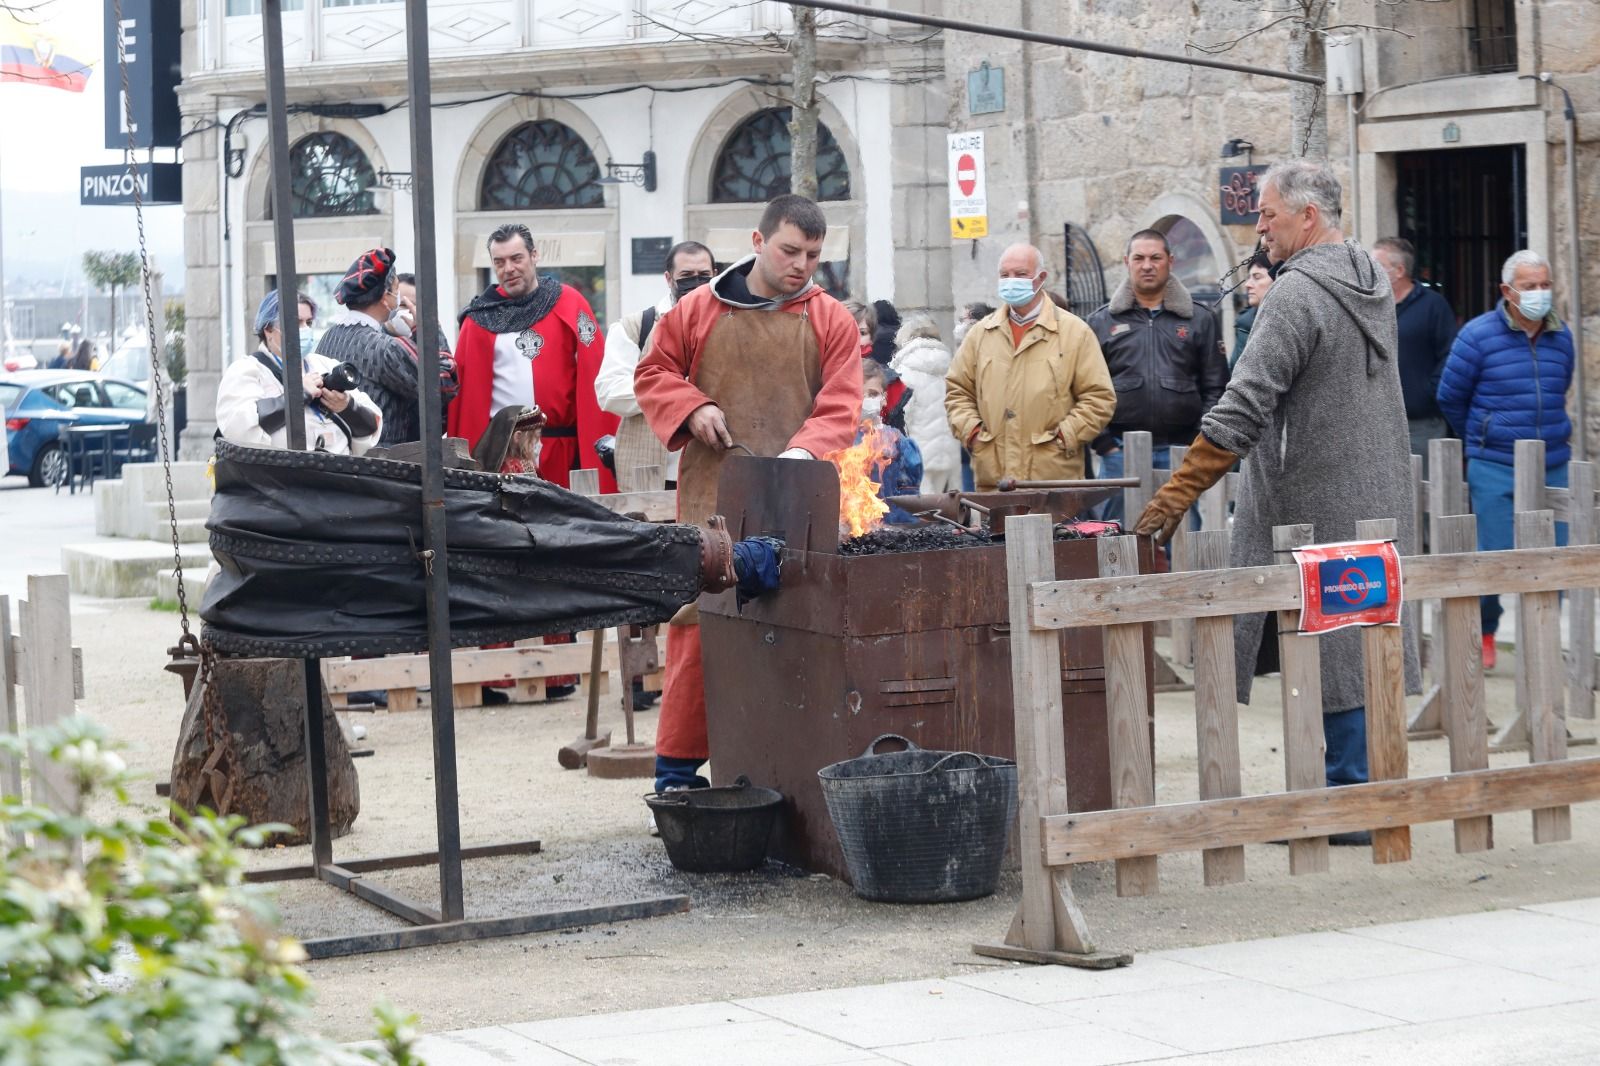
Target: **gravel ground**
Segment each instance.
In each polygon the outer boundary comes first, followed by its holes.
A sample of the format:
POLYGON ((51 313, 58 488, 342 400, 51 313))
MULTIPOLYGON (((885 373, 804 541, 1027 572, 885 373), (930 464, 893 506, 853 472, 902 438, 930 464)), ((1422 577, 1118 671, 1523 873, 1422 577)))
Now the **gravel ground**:
MULTIPOLYGON (((677 873, 645 830, 644 781, 602 781, 557 767, 555 750, 581 732, 582 704, 572 699, 550 704, 463 711, 457 716, 462 834, 467 845, 538 838, 540 854, 466 862, 466 901, 470 918, 683 894, 693 901, 688 913, 624 924, 311 963, 319 993, 317 1022, 334 1037, 353 1040, 369 1034, 370 1005, 382 996, 422 1014, 427 1031, 951 974, 1001 964, 970 954, 970 943, 1003 937, 1021 890, 1018 875, 1008 872, 996 897, 962 904, 914 907, 865 903, 843 883, 773 864, 750 875, 691 876, 677 873)), ((1109 866, 1079 867, 1072 882, 1100 945, 1134 952, 1458 913, 1593 895, 1600 858, 1600 806, 1574 808, 1572 843, 1534 848, 1528 813, 1496 818, 1496 850, 1476 856, 1455 856, 1449 823, 1416 827, 1413 862, 1374 867, 1368 848, 1334 848, 1330 874, 1290 878, 1284 848, 1248 847, 1248 884, 1204 889, 1197 853, 1162 858, 1160 895, 1118 900, 1109 866)), ((182 712, 179 681, 160 669, 178 631, 177 617, 130 600, 75 604, 74 639, 84 650, 88 711, 127 743, 130 765, 151 777, 135 794, 148 810, 160 810, 152 782, 166 778, 182 712)), ((430 850, 435 841, 429 720, 426 712, 360 715, 376 756, 358 761, 364 807, 351 834, 333 843, 336 859, 430 850)), ((300 937, 393 928, 399 923, 327 885, 290 881, 278 897, 287 929, 300 937)), ((1257 683, 1258 703, 1241 711, 1242 766, 1246 793, 1282 788, 1281 721, 1275 679, 1257 683)), ((1157 784, 1163 802, 1195 798, 1192 697, 1165 693, 1157 703, 1157 784)), ((436 872, 423 868, 384 874, 379 882, 431 903, 438 897, 436 872)), ((1489 681, 1490 716, 1504 720, 1512 698, 1511 657, 1505 654, 1489 681)), ((1412 775, 1444 772, 1448 762, 1443 740, 1412 745, 1412 775)), ((308 849, 272 849, 252 859, 263 866, 304 863, 308 849)), ((1594 738, 1593 721, 1574 721, 1574 736, 1594 738)), ((653 712, 640 718, 644 740, 654 730, 653 712)), ((1493 757, 1497 766, 1526 761, 1515 754, 1493 757)))

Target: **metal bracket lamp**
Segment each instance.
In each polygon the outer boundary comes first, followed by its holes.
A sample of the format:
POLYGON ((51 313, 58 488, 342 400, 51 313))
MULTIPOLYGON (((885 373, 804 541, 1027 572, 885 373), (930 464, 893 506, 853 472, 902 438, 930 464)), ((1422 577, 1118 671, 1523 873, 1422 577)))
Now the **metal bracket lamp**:
POLYGON ((1226 159, 1235 158, 1242 154, 1246 156, 1247 165, 1252 161, 1253 143, 1239 138, 1232 138, 1223 145, 1221 151, 1221 158, 1226 159))
POLYGON ((599 184, 606 185, 634 184, 641 187, 647 192, 654 192, 657 188, 656 156, 653 150, 646 150, 643 156, 643 162, 636 164, 621 164, 608 161, 606 165, 606 177, 597 180, 599 184))

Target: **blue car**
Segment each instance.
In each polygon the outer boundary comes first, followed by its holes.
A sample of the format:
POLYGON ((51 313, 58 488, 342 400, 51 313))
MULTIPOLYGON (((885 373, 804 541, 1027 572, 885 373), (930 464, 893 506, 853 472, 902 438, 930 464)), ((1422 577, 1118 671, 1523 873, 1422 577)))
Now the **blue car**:
POLYGON ((9 458, 9 474, 27 476, 31 486, 55 485, 66 481, 68 459, 59 438, 62 427, 75 424, 141 423, 146 421, 146 392, 130 382, 104 378, 97 372, 71 370, 29 370, 0 375, 0 409, 4 412, 9 458))

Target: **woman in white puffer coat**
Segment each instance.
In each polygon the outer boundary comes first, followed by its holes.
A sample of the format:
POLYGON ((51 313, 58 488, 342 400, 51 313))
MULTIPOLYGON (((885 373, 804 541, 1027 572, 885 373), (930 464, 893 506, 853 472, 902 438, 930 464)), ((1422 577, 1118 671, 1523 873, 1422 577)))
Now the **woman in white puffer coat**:
POLYGON ((924 475, 921 487, 923 494, 961 489, 960 446, 951 431, 945 409, 945 377, 951 365, 952 354, 940 339, 938 329, 930 315, 919 313, 906 316, 895 337, 896 351, 889 365, 902 377, 911 392, 905 415, 905 431, 923 452, 924 475))

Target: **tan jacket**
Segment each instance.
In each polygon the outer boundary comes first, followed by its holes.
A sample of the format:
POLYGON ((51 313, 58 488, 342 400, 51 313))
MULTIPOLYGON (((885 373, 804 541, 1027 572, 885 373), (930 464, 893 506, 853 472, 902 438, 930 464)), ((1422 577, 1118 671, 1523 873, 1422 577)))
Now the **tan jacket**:
POLYGON ((1032 481, 1084 478, 1084 443, 1093 439, 1112 420, 1117 396, 1094 333, 1080 318, 1056 308, 1047 296, 1038 319, 1029 328, 1014 351, 1007 309, 1003 307, 972 327, 955 357, 946 379, 946 409, 954 436, 964 442, 977 433, 970 446, 977 488, 990 491, 1003 475, 1032 481))

